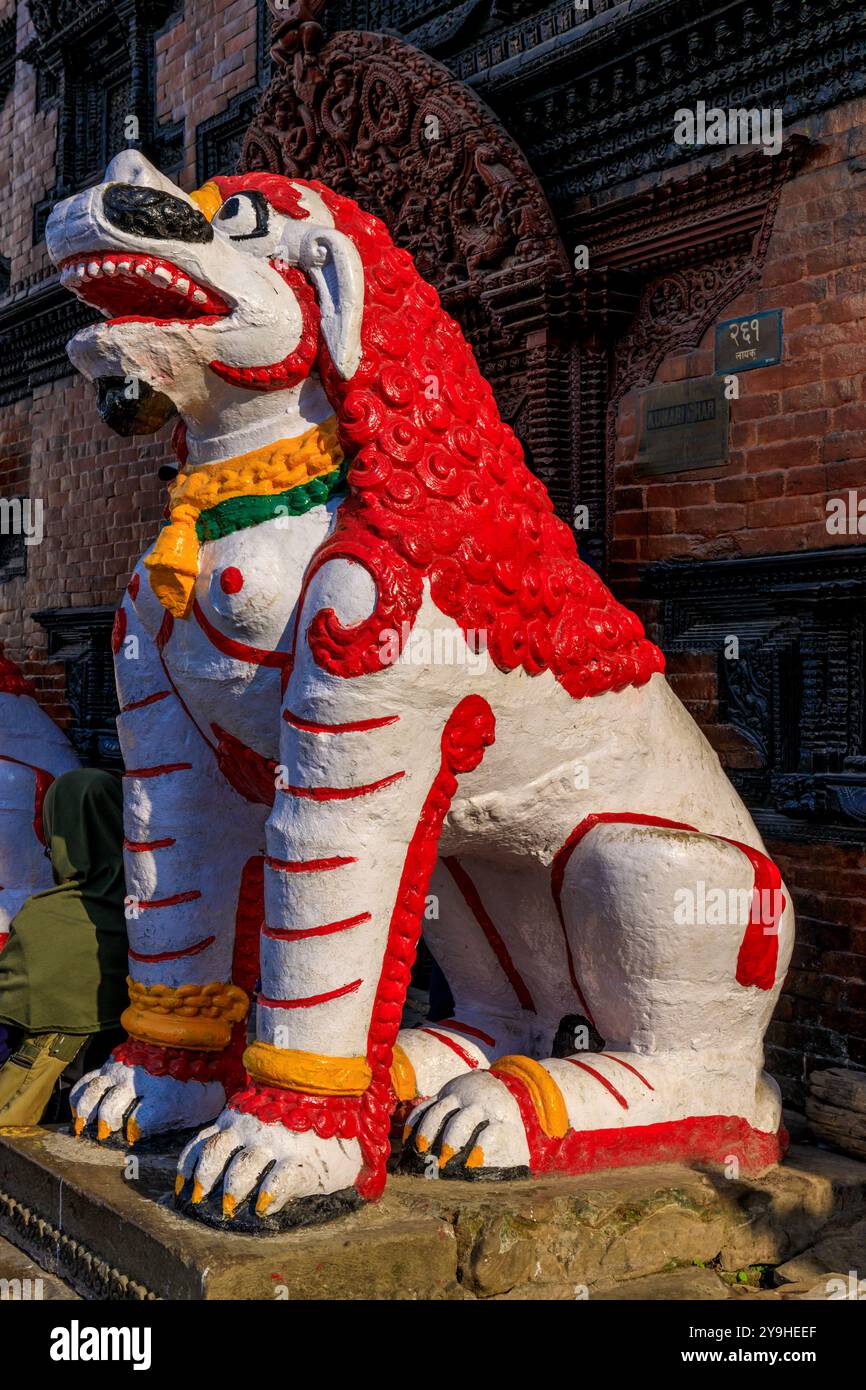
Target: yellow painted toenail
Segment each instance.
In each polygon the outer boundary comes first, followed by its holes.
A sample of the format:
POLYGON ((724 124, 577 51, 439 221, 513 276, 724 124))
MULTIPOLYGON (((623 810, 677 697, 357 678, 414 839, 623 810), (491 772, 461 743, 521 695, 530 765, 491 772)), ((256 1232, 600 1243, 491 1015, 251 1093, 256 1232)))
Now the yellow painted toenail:
POLYGON ((260 1216, 264 1215, 273 1200, 273 1194, 263 1190, 258 1197, 256 1204, 256 1214, 260 1216))
POLYGON ((417 1150, 423 1154, 429 1149, 429 1142, 423 1134, 419 1134, 415 1142, 417 1150))
POLYGON ((109 1124, 101 1119, 98 1123, 97 1132, 97 1137, 99 1141, 103 1141, 108 1138, 111 1132, 109 1124))
POLYGON ((182 1173, 178 1173, 175 1179, 175 1195, 179 1196, 183 1188, 185 1181, 184 1175, 182 1173))
POLYGON ((407 1122, 404 1126, 402 1133, 402 1142, 407 1142, 411 1134, 413 1126, 412 1126, 411 1122, 407 1122))
POLYGON ((204 1190, 202 1185, 198 1180, 194 1184, 191 1200, 193 1204, 197 1204, 202 1201, 204 1194, 204 1190))
POLYGON ((450 1145, 443 1143, 439 1159, 439 1167, 440 1169, 444 1167, 450 1159, 454 1157, 455 1151, 450 1145))
POLYGON ((466 1160, 465 1166, 471 1168, 482 1167, 484 1163, 484 1159, 483 1150, 476 1145, 470 1152, 466 1160))
POLYGON ((82 1116, 75 1119, 74 1126, 74 1134, 79 1137, 84 1130, 86 1122, 82 1116))
POLYGON ((235 1213, 237 1200, 232 1194, 224 1193, 222 1206, 223 1216, 232 1219, 235 1213))
POLYGON ((128 1141, 132 1146, 141 1139, 141 1129, 132 1115, 127 1122, 127 1128, 126 1132, 128 1141))

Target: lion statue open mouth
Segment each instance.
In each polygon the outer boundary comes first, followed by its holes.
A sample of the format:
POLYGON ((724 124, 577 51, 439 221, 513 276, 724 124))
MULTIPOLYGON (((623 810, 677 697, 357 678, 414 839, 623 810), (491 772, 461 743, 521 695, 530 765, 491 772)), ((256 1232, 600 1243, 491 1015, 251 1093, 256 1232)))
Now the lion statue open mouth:
POLYGON ((73 1093, 77 1132, 111 1144, 202 1126, 180 1156, 176 1201, 209 1222, 273 1228, 323 1219, 382 1192, 393 1110, 404 1111, 403 1165, 448 1179, 524 1175, 664 1161, 730 1162, 754 1172, 778 1160, 784 1145, 779 1090, 763 1072, 762 1040, 792 952, 793 914, 778 872, 712 750, 665 682, 662 654, 586 565, 507 426, 461 332, 380 221, 321 185, 267 173, 214 179, 188 196, 132 150, 113 159, 103 183, 57 206, 46 240, 64 284, 106 316, 70 343, 71 361, 98 386, 104 415, 127 433, 158 426, 174 410, 180 472, 171 486, 168 521, 134 571, 113 634, 125 763, 126 882, 132 899, 128 1041, 73 1093), (454 994, 451 1017, 401 1030, 404 998, 421 929, 454 994), (247 1006, 259 980, 255 1041, 245 1046, 247 1006), (574 1038, 565 1055, 550 1055, 565 1018, 574 1038))

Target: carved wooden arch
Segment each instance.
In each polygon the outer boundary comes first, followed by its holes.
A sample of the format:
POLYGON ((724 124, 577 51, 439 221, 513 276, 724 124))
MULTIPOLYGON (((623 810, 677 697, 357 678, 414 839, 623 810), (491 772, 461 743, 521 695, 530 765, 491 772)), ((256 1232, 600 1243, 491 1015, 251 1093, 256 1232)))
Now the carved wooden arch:
POLYGON ((341 32, 326 42, 316 19, 322 5, 301 1, 290 14, 274 9, 284 20, 272 49, 276 71, 246 136, 239 165, 241 172, 266 170, 317 179, 383 219, 396 242, 411 252, 422 275, 437 287, 447 310, 460 322, 497 397, 503 415, 521 437, 534 470, 545 480, 564 517, 570 513, 571 408, 566 350, 556 334, 565 317, 570 279, 569 260, 544 193, 522 152, 486 106, 439 63, 397 38, 366 32, 341 32))

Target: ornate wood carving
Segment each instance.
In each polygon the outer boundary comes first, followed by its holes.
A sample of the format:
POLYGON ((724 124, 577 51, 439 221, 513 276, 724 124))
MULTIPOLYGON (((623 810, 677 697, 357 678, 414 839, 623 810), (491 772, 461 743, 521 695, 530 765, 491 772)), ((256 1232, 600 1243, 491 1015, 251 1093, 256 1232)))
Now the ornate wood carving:
POLYGON ((115 613, 113 606, 42 610, 32 615, 48 633, 48 658, 64 662, 66 670, 67 701, 72 714, 72 723, 68 733, 77 753, 85 764, 120 770, 122 763, 116 727, 118 709, 111 644, 111 634, 115 613))
POLYGON ((135 143, 156 156, 155 73, 154 35, 175 8, 172 0, 97 0, 83 5, 73 0, 31 0, 30 13, 37 36, 20 55, 40 72, 47 72, 55 82, 60 100, 54 200, 82 186, 101 171, 110 156, 126 144, 135 143), (129 142, 123 125, 127 114, 135 114, 139 123, 139 140, 129 142))
POLYGON ((85 1296, 112 1301, 156 1301, 157 1295, 146 1286, 135 1281, 74 1237, 53 1224, 47 1217, 6 1191, 0 1188, 0 1232, 45 1267, 57 1273, 85 1296))
POLYGON ((643 578, 644 594, 660 603, 661 642, 666 651, 705 651, 717 657, 720 720, 744 735, 756 752, 755 767, 728 770, 765 834, 781 839, 822 839, 860 844, 866 842, 866 718, 864 644, 866 581, 866 545, 820 551, 716 561, 669 561, 649 568, 643 578), (725 657, 726 640, 733 634, 739 639, 738 658, 725 657))
MULTIPOLYGON (((566 331, 570 269, 562 242, 539 182, 519 150, 486 106, 436 62, 396 38, 368 33, 340 33, 326 44, 320 23, 322 0, 305 1, 275 13, 284 20, 276 30, 273 54, 277 70, 248 133, 240 165, 243 170, 267 169, 322 181, 383 218, 395 240, 412 252, 421 274, 436 285, 448 310, 459 320, 499 398, 503 413, 517 426, 537 472, 556 491, 570 447, 571 414, 568 363, 560 342, 566 331)), ((557 498, 566 516, 570 507, 560 485, 557 498)))
POLYGON ((82 327, 97 320, 98 314, 62 289, 56 279, 9 299, 0 311, 0 407, 8 405, 32 393, 36 386, 69 374, 73 371, 66 353, 66 343, 82 327))
POLYGON ((866 11, 861 0, 823 0, 819 8, 805 0, 733 0, 725 5, 683 5, 682 0, 651 0, 626 7, 611 0, 590 0, 590 17, 561 0, 500 31, 485 33, 443 58, 454 73, 474 88, 506 121, 534 168, 544 171, 545 188, 555 209, 566 209, 586 194, 682 163, 683 151, 672 139, 674 110, 693 104, 697 93, 722 108, 783 106, 787 126, 809 114, 848 101, 866 91, 866 11))

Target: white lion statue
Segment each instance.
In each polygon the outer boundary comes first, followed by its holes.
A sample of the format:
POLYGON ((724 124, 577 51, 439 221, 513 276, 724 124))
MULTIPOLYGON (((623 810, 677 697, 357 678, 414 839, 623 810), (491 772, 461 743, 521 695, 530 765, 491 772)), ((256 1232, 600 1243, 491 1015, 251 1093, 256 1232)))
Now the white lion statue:
POLYGON ((178 1205, 207 1222, 274 1228, 324 1219, 378 1195, 384 1186, 392 1113, 401 1107, 404 1164, 452 1180, 588 1170, 669 1160, 763 1169, 779 1160, 785 1141, 778 1088, 764 1072, 762 1043, 792 951, 794 914, 778 872, 715 754, 664 680, 662 655, 576 552, 574 538, 527 465, 461 332, 380 221, 320 184, 266 173, 214 179, 188 196, 131 149, 114 158, 102 183, 61 202, 48 221, 47 243, 64 285, 106 317, 71 340, 72 363, 98 386, 104 417, 126 430, 153 428, 175 409, 179 472, 170 489, 169 520, 133 573, 114 633, 125 783, 126 874, 132 899, 128 1041, 74 1092, 77 1132, 110 1144, 199 1127, 179 1157, 178 1205), (404 998, 421 929, 454 994, 453 1017, 401 1030, 404 998), (259 980, 254 1041, 247 1045, 246 1008, 259 980), (572 1019, 572 1050, 553 1045, 563 1019, 572 1019))

